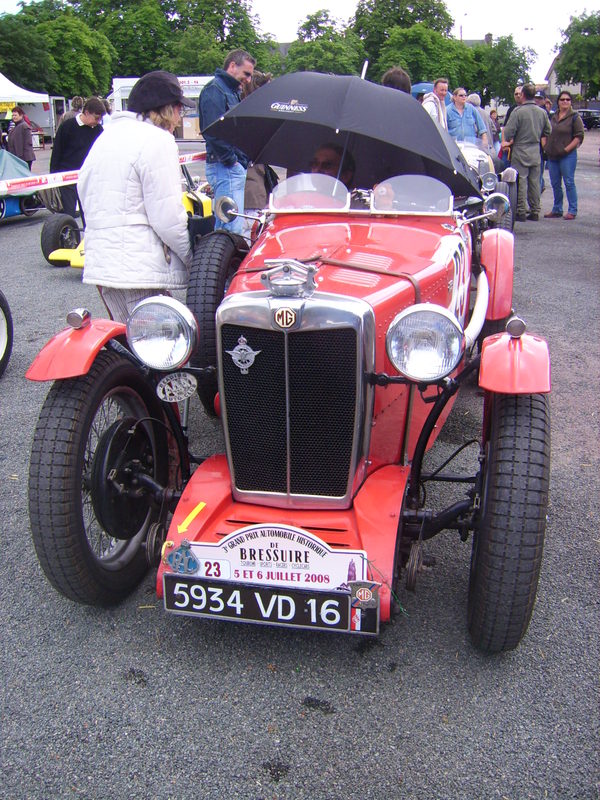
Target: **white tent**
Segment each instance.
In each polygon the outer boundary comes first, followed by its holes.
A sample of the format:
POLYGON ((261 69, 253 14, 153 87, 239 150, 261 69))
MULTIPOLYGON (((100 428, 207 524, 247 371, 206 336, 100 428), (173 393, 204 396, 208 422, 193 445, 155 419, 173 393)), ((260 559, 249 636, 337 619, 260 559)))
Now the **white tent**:
POLYGON ((0 103, 10 103, 19 104, 28 103, 32 104, 37 103, 49 103, 50 101, 48 93, 38 93, 27 90, 13 83, 0 72, 0 103))

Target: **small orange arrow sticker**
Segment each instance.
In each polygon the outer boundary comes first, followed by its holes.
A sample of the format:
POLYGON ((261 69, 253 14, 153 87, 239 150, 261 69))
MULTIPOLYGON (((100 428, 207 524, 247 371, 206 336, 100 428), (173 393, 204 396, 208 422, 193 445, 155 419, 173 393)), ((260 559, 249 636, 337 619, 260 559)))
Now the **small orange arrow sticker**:
POLYGON ((184 520, 181 524, 177 526, 178 533, 182 533, 188 530, 189 526, 200 512, 201 512, 207 504, 204 502, 199 502, 196 506, 184 520))

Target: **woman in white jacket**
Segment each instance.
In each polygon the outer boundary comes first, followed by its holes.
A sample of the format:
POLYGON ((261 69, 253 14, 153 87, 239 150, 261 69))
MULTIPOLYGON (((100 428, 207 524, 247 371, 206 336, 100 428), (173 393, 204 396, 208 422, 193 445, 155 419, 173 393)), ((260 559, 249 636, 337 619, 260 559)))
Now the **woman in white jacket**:
POLYGON ((183 206, 178 150, 173 133, 181 118, 183 106, 193 107, 193 102, 184 97, 177 77, 163 70, 146 74, 135 83, 129 98, 128 111, 114 113, 104 134, 93 145, 80 171, 78 190, 86 218, 84 283, 96 284, 112 319, 125 322, 135 304, 146 297, 186 287, 191 256, 186 213, 183 206))

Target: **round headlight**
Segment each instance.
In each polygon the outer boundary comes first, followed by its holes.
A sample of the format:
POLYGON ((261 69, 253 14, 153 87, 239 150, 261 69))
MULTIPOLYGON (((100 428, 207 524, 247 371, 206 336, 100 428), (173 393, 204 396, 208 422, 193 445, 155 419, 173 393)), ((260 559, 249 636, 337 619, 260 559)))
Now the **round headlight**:
POLYGON ((396 316, 389 327, 386 338, 386 345, 388 356, 396 369, 403 375, 412 380, 419 382, 434 382, 446 376, 455 369, 463 354, 465 345, 463 330, 453 314, 443 307, 431 304, 417 304, 406 309, 396 316))
POLYGON ((487 172, 481 176, 482 188, 486 191, 491 192, 495 189, 498 183, 498 179, 496 174, 492 172, 487 172))
POLYGON ((127 322, 127 340, 134 354, 148 367, 158 370, 167 370, 174 369, 187 362, 197 345, 198 337, 197 323, 193 315, 185 305, 171 297, 159 296, 145 299, 136 305, 127 322))

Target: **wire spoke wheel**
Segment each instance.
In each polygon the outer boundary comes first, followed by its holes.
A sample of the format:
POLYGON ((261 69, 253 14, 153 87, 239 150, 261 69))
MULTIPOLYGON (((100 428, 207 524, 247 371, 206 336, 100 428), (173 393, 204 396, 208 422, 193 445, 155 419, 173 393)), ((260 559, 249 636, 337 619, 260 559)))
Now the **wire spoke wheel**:
POLYGON ((135 485, 136 470, 144 472, 164 486, 167 480, 168 464, 166 433, 160 421, 161 407, 150 386, 136 367, 115 353, 101 351, 87 375, 57 382, 52 386, 42 409, 34 436, 29 479, 29 507, 34 545, 43 570, 52 584, 67 597, 80 602, 101 605, 118 602, 138 584, 147 568, 143 543, 150 527, 157 520, 159 512, 145 492, 135 485), (137 443, 127 433, 128 428, 137 429, 137 443), (115 440, 117 432, 123 439, 115 440))

